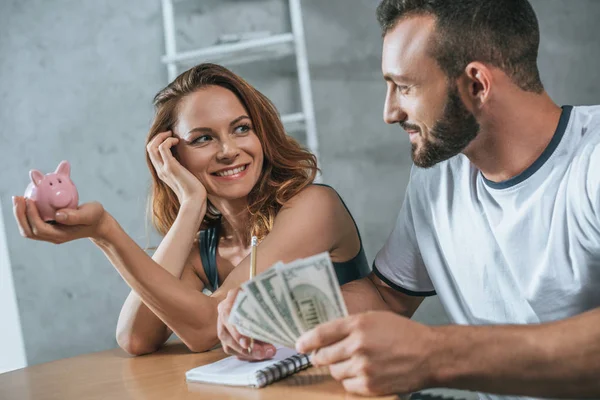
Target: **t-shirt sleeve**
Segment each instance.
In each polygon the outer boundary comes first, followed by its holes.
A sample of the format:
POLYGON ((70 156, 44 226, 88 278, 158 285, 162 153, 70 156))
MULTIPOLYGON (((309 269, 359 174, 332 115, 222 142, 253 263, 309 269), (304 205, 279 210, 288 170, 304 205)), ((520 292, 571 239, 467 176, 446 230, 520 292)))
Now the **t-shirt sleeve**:
MULTIPOLYGON (((586 194, 598 221, 600 221, 600 143, 594 145, 590 152, 587 173, 585 177, 586 189, 586 194)), ((600 129, 598 129, 593 133, 600 135, 600 129)))
POLYGON ((373 272, 383 281, 394 289, 409 295, 418 296, 431 296, 437 294, 431 281, 421 256, 416 237, 411 205, 410 184, 409 183, 403 204, 397 218, 396 224, 382 249, 378 253, 373 264, 373 272))

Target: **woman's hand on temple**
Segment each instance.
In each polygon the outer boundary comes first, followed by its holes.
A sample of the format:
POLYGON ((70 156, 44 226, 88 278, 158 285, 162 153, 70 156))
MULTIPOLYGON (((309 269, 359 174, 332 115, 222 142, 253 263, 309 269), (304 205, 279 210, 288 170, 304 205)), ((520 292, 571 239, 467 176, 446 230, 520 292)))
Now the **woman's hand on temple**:
POLYGON ((180 139, 178 137, 174 137, 171 131, 166 131, 155 136, 147 145, 147 151, 150 159, 160 179, 171 188, 178 198, 180 204, 190 201, 199 202, 206 208, 207 191, 200 181, 175 158, 171 150, 173 146, 177 145, 180 139))
POLYGON ((89 238, 103 240, 108 239, 108 233, 110 222, 112 218, 104 209, 100 203, 96 202, 82 204, 76 209, 66 209, 58 210, 55 216, 57 224, 51 224, 44 222, 40 216, 34 201, 16 195, 13 199, 13 212, 22 236, 27 238, 59 244, 81 238, 89 238))
POLYGON ((255 340, 250 353, 248 350, 250 343, 250 338, 241 335, 233 325, 229 324, 229 317, 236 297, 240 289, 235 289, 229 291, 225 300, 221 301, 218 306, 218 313, 217 332, 225 354, 234 355, 239 359, 252 361, 272 358, 275 354, 276 350, 274 346, 260 341, 255 340))

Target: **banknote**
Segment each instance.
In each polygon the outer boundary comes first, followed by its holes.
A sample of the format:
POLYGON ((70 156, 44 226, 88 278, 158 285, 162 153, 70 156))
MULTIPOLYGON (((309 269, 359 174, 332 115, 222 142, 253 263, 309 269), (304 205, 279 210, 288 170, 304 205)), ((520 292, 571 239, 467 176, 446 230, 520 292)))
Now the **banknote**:
POLYGON ((263 320, 267 320, 270 324, 271 327, 277 334, 281 338, 289 341, 289 343, 294 343, 297 337, 290 335, 285 327, 285 323, 278 315, 272 304, 267 297, 259 290, 258 283, 259 276, 256 276, 253 280, 249 281, 242 285, 242 289, 250 296, 258 307, 255 307, 256 312, 260 313, 263 320))
POLYGON ((323 253, 310 257, 297 260, 287 264, 280 262, 244 284, 236 299, 228 321, 235 326, 241 334, 266 342, 292 347, 301 334, 322 323, 347 315, 347 311, 333 265, 328 253, 323 253))
POLYGON ((297 325, 292 314, 291 306, 288 302, 283 292, 285 288, 281 279, 276 270, 278 266, 284 264, 280 262, 276 264, 268 270, 255 278, 257 286, 262 294, 264 299, 267 304, 274 312, 276 318, 287 334, 291 338, 295 341, 300 335, 300 330, 297 325))
POLYGON ((283 292, 288 302, 291 306, 293 316, 301 331, 305 332, 322 323, 347 315, 347 311, 333 265, 328 253, 322 253, 311 257, 295 261, 291 263, 277 266, 276 270, 279 275, 284 286, 283 292))
POLYGON ((235 326, 241 334, 264 342, 283 345, 287 347, 293 347, 293 343, 286 339, 281 338, 273 329, 256 311, 256 307, 253 308, 252 299, 245 291, 240 291, 232 308, 229 319, 229 323, 235 326))

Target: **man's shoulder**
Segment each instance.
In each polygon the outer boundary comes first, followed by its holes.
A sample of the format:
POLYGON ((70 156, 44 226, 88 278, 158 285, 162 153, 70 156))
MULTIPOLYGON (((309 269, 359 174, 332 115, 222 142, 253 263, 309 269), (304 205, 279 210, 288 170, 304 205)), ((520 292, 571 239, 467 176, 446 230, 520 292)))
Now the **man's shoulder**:
POLYGON ((573 109, 571 129, 580 130, 582 135, 590 137, 589 133, 597 137, 600 136, 600 105, 592 105, 590 106, 575 106, 573 109))
POLYGON ((569 185, 574 189, 573 195, 581 196, 580 188, 584 190, 592 204, 597 204, 600 197, 600 105, 598 106, 577 106, 573 108, 570 125, 571 137, 574 141, 572 155, 569 159, 569 168, 568 179, 573 184, 569 185))
POLYGON ((575 150, 574 154, 577 158, 582 159, 586 162, 591 162, 600 156, 600 105, 596 106, 578 106, 574 107, 572 112, 569 130, 571 131, 571 138, 575 139, 575 150))

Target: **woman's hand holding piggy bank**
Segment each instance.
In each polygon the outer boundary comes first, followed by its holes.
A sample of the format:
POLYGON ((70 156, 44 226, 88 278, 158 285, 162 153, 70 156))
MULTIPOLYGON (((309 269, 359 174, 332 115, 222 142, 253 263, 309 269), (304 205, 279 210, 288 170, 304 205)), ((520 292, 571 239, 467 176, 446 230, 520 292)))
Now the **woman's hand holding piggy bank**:
POLYGON ((77 209, 78 203, 78 193, 76 188, 70 178, 70 165, 68 161, 62 161, 57 168, 55 172, 44 175, 39 171, 34 169, 30 171, 30 176, 31 182, 25 192, 24 197, 35 201, 36 206, 42 219, 46 222, 55 222, 55 215, 57 210, 65 208, 77 209))
POLYGON ((108 234, 110 223, 113 219, 98 202, 87 203, 78 207, 78 195, 77 190, 70 178, 70 164, 66 161, 62 161, 54 173, 44 175, 35 169, 30 172, 31 184, 27 187, 24 197, 13 196, 13 211, 18 224, 21 235, 28 238, 55 243, 61 243, 80 238, 88 237, 94 239, 108 239, 108 234))

